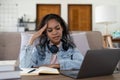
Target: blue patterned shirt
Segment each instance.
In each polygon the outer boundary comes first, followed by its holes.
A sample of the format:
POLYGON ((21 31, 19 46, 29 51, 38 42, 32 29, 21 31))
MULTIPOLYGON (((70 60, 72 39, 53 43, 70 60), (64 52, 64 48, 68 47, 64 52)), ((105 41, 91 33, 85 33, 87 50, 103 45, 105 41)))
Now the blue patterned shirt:
MULTIPOLYGON (((20 57, 20 68, 28 68, 32 67, 39 66, 47 64, 50 64, 51 59, 52 55, 52 54, 47 47, 47 45, 45 49, 46 49, 44 53, 43 54, 42 50, 40 50, 39 46, 36 46, 28 45, 26 46, 22 49, 19 57, 20 57)), ((76 69, 80 69, 81 63, 82 65, 83 57, 83 56, 77 48, 70 48, 66 51, 61 48, 63 47, 60 47, 58 53, 57 51, 57 56, 58 62, 60 65, 60 69, 63 70, 76 69)))

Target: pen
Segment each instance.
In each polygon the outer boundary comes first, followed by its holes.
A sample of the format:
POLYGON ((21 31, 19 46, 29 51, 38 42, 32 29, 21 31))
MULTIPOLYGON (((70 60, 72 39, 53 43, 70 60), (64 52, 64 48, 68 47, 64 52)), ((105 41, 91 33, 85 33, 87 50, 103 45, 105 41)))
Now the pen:
POLYGON ((30 73, 36 70, 37 69, 33 69, 28 72, 29 73, 30 73))

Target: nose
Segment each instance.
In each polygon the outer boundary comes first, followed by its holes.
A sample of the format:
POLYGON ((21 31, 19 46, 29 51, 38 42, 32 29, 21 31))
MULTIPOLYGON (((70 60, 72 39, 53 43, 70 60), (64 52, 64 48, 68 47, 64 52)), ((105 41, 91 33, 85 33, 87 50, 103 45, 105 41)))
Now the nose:
POLYGON ((57 30, 53 29, 52 35, 53 33, 54 35, 57 34, 57 30))

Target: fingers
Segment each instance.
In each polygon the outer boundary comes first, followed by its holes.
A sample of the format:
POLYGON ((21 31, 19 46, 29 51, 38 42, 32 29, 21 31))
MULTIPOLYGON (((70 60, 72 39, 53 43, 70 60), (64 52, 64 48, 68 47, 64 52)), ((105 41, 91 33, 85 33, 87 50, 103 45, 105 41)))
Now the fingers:
POLYGON ((45 24, 44 27, 43 27, 38 31, 43 32, 46 30, 47 26, 47 24, 45 24))
POLYGON ((35 39, 42 35, 42 33, 46 30, 47 26, 47 24, 45 24, 40 30, 34 33, 29 42, 30 45, 32 45, 35 39))
POLYGON ((47 24, 45 24, 40 30, 35 33, 36 38, 42 35, 42 33, 46 30, 47 26, 47 24))

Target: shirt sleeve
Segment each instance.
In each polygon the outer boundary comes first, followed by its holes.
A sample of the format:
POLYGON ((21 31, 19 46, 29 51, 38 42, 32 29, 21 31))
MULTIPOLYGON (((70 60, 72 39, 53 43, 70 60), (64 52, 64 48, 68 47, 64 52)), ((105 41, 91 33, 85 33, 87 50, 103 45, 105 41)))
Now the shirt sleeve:
POLYGON ((80 69, 80 67, 83 61, 83 56, 77 48, 75 48, 72 52, 73 54, 71 56, 72 59, 64 59, 66 60, 63 59, 59 61, 60 65, 60 69, 63 70, 77 69, 80 69))
POLYGON ((35 54, 37 53, 37 50, 35 46, 29 45, 27 45, 22 48, 24 49, 22 49, 19 57, 20 61, 20 66, 19 64, 20 68, 32 68, 30 67, 37 65, 35 64, 36 58, 35 54))

